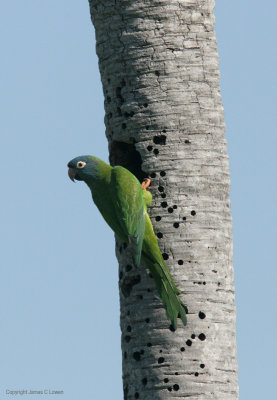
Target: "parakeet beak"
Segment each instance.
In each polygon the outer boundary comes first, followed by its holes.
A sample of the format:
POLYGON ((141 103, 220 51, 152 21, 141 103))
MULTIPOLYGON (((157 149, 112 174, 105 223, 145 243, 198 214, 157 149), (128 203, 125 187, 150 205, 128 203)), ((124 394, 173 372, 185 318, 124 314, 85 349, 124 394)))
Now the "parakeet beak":
POLYGON ((76 171, 74 169, 69 167, 68 171, 68 175, 70 179, 74 182, 75 182, 74 177, 75 179, 76 171))

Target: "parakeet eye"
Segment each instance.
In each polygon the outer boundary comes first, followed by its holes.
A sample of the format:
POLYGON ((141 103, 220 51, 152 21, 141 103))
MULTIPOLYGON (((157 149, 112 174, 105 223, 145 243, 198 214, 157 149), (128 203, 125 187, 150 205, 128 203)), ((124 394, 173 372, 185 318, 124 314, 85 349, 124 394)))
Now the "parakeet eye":
POLYGON ((77 168, 84 168, 86 166, 86 162, 80 161, 77 163, 77 168))

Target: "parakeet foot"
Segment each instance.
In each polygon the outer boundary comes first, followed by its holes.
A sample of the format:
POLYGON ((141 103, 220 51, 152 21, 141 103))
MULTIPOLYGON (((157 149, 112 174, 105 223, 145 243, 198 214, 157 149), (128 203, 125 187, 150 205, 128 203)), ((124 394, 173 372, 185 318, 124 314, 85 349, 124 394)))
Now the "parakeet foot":
POLYGON ((141 184, 143 190, 147 190, 147 189, 151 184, 151 179, 149 178, 145 178, 141 184))

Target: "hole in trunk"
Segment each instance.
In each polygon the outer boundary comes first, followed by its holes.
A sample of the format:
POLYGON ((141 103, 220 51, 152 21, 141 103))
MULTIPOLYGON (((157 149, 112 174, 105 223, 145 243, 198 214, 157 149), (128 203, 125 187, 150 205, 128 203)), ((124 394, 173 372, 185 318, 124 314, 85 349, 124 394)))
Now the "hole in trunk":
POLYGON ((147 175, 141 168, 142 161, 140 153, 137 151, 134 143, 126 143, 124 142, 112 141, 110 148, 110 155, 109 160, 111 165, 114 166, 118 165, 122 166, 126 168, 136 176, 141 183, 144 178, 148 177, 147 175))

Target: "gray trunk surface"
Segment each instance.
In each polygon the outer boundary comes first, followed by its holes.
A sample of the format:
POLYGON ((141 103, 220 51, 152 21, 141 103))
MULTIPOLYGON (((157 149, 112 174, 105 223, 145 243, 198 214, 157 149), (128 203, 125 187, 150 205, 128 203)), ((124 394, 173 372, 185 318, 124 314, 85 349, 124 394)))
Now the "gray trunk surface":
POLYGON ((181 297, 188 308, 188 323, 185 328, 180 321, 177 331, 172 331, 153 281, 144 267, 134 268, 125 245, 117 242, 117 254, 119 261, 124 398, 149 400, 178 398, 234 400, 238 397, 235 328, 235 314, 232 257, 232 228, 229 197, 229 165, 226 146, 224 117, 220 90, 217 47, 214 29, 214 1, 210 0, 125 0, 90 0, 91 17, 96 31, 97 51, 105 99, 105 112, 106 133, 109 143, 111 165, 119 164, 128 168, 141 180, 146 176, 152 177, 151 192, 154 198, 149 212, 164 257, 177 285, 182 292, 181 297))

